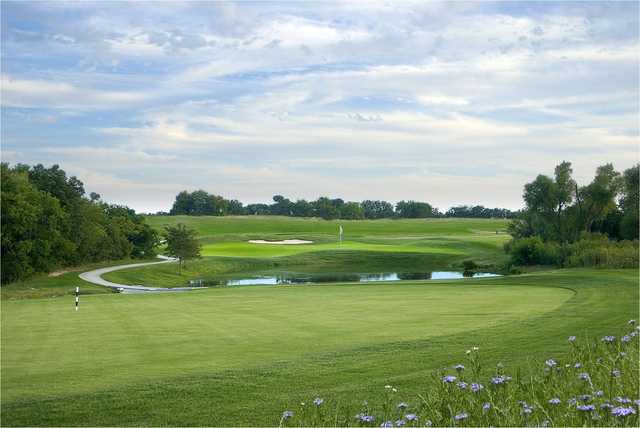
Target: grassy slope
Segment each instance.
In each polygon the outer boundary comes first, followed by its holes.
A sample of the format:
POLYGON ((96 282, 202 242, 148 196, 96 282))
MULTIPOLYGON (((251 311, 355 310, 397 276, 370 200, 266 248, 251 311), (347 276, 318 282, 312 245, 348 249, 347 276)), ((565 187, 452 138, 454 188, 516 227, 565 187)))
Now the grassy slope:
POLYGON ((56 276, 50 276, 47 274, 40 274, 26 280, 3 285, 0 289, 0 296, 2 300, 15 299, 46 298, 74 295, 76 286, 80 287, 81 294, 108 294, 113 292, 110 289, 85 282, 78 277, 79 273, 93 269, 110 266, 140 262, 144 262, 146 260, 134 259, 126 259, 101 262, 68 268, 66 273, 56 276))
POLYGON ((310 272, 344 272, 348 271, 375 272, 389 271, 410 272, 449 269, 468 257, 482 263, 498 263, 505 258, 501 247, 508 237, 505 233, 495 234, 496 230, 503 230, 506 225, 505 220, 465 219, 392 220, 358 221, 331 221, 282 217, 177 217, 148 217, 148 222, 157 228, 181 222, 197 230, 204 245, 201 260, 190 262, 182 276, 177 275, 176 266, 166 265, 114 272, 105 275, 105 279, 126 284, 144 284, 156 286, 180 286, 195 278, 203 278, 236 272, 252 272, 277 269, 282 270, 310 272), (278 239, 301 238, 313 240, 315 244, 290 246, 249 244, 245 241, 254 238, 278 239), (344 225, 346 240, 342 244, 336 243, 338 223, 344 225))
POLYGON ((286 406, 320 393, 351 401, 374 398, 384 383, 392 383, 408 394, 418 392, 420 381, 429 371, 451 363, 469 346, 479 345, 488 360, 523 365, 529 357, 557 356, 569 334, 603 334, 613 332, 630 317, 638 317, 637 271, 567 270, 493 279, 421 284, 417 283, 307 287, 253 287, 214 290, 178 295, 122 296, 87 296, 83 310, 75 315, 61 298, 2 303, 2 424, 7 425, 257 425, 277 423, 277 416, 286 406))

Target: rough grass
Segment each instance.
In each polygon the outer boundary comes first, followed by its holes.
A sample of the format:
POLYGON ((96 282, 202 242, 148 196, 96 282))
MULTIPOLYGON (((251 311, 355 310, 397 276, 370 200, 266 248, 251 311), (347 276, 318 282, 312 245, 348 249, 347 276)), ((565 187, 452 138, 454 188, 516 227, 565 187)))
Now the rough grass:
POLYGON ((407 393, 418 393, 423 379, 471 346, 480 346, 488 362, 502 361, 512 367, 526 367, 529 358, 561 357, 566 351, 563 344, 569 334, 596 336, 606 334, 629 318, 638 317, 637 270, 567 270, 511 277, 461 281, 393 284, 231 288, 172 295, 87 295, 78 314, 72 311, 72 298, 2 301, 2 425, 277 425, 286 406, 320 394, 354 406, 367 398, 375 406, 379 390, 389 382, 407 393))

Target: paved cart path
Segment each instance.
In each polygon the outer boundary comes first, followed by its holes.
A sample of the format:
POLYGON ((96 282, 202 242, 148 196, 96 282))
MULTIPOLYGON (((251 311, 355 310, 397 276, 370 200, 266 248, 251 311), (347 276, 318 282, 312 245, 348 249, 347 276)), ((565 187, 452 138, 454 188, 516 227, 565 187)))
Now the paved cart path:
POLYGON ((177 259, 159 255, 158 258, 162 259, 162 261, 130 264, 107 267, 81 273, 79 276, 82 280, 98 285, 112 288, 125 293, 148 292, 168 292, 189 291, 197 289, 202 289, 207 287, 179 287, 173 288, 155 287, 151 287, 139 285, 127 285, 115 283, 105 280, 100 276, 106 273, 124 269, 146 266, 151 265, 176 262, 177 259))

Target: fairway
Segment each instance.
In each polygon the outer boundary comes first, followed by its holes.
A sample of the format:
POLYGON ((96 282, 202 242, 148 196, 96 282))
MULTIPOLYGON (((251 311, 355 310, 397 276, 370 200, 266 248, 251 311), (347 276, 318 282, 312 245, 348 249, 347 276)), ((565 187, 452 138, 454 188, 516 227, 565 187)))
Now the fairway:
POLYGON ((491 359, 501 356, 512 363, 524 362, 530 353, 539 353, 542 345, 551 353, 558 338, 574 333, 603 331, 635 313, 639 299, 634 271, 564 271, 553 273, 453 282, 405 282, 397 284, 224 288, 181 294, 131 295, 97 295, 84 297, 79 313, 72 312, 72 298, 9 301, 2 304, 2 386, 3 422, 7 425, 25 423, 39 425, 111 424, 124 419, 132 424, 271 424, 285 402, 301 395, 331 390, 335 394, 365 393, 379 383, 393 381, 402 384, 445 362, 451 353, 472 345, 480 345, 491 359), (241 416, 246 408, 259 409, 259 420, 241 416), (184 420, 171 419, 172 409, 179 408, 184 420), (205 412, 197 406, 215 406, 205 412), (40 419, 32 419, 37 406, 40 419), (135 401, 138 411, 129 409, 135 401), (615 298, 616 312, 610 311, 615 298), (515 345, 523 352, 512 352, 515 345))

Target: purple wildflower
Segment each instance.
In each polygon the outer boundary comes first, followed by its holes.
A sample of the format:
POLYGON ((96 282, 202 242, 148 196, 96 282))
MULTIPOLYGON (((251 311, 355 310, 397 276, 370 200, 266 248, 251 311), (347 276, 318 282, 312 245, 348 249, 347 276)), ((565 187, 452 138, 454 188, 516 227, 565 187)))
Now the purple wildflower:
POLYGON ((457 385, 461 390, 465 390, 467 388, 468 384, 465 382, 461 381, 457 383, 457 385))
POLYGON ((471 391, 475 393, 480 391, 485 388, 484 387, 482 384, 476 383, 472 383, 471 386, 471 391))
POLYGON ((316 397, 313 401, 313 403, 317 406, 319 406, 323 404, 324 402, 324 400, 318 397, 316 397))
POLYGON ((576 404, 577 401, 575 397, 570 398, 567 402, 568 402, 568 404, 572 405, 576 404))
POLYGON ((577 406, 577 410, 584 411, 593 411, 595 410, 595 406, 592 404, 586 404, 584 405, 579 405, 577 406))
POLYGON ((605 394, 604 393, 602 390, 599 390, 595 391, 594 395, 597 397, 601 397, 605 394))
POLYGON ((487 402, 485 402, 482 407, 483 411, 483 412, 487 413, 486 412, 490 410, 491 406, 491 404, 487 402))
POLYGON ((458 364, 454 366, 454 369, 459 372, 463 371, 465 370, 465 366, 461 364, 458 364))
POLYGON ((634 319, 632 319, 628 321, 629 326, 630 325, 632 325, 636 324, 636 320, 634 319))
POLYGON ((553 405, 557 405, 561 403, 561 400, 558 398, 553 398, 549 400, 548 403, 553 405))
POLYGON ((587 373, 583 373, 585 372, 581 373, 580 373, 578 377, 582 380, 586 381, 590 381, 590 375, 587 373))
POLYGON ((463 420, 469 417, 469 414, 465 412, 461 412, 461 413, 455 415, 454 418, 456 421, 463 420))
POLYGON ((427 420, 425 424, 425 427, 430 427, 432 426, 432 422, 431 420, 427 420))
POLYGON ((604 410, 605 409, 612 409, 613 407, 614 406, 609 403, 610 402, 606 402, 602 404, 601 403, 600 408, 604 410))
POLYGON ((457 377, 455 376, 449 375, 442 377, 442 381, 445 383, 452 383, 456 381, 457 379, 457 377))
POLYGON ((640 407, 640 399, 636 399, 635 401, 634 399, 634 404, 637 404, 635 405, 640 407))
POLYGON ((404 426, 406 423, 406 421, 402 419, 399 419, 395 421, 395 426, 398 427, 404 426))
POLYGON ((574 364, 574 368, 578 369, 582 367, 581 363, 579 362, 578 362, 574 364))
POLYGON ((499 376, 492 377, 491 382, 496 385, 498 385, 506 383, 513 378, 509 377, 511 376, 501 375, 497 375, 499 376))
POLYGON ((636 413, 635 409, 632 407, 616 407, 611 410, 612 414, 617 417, 625 417, 636 413))
POLYGON ((362 422, 367 423, 372 423, 375 419, 375 417, 371 415, 360 414, 356 416, 356 419, 358 419, 362 422))
POLYGON ((631 336, 627 335, 626 335, 621 338, 621 341, 626 343, 630 341, 631 340, 631 336))
POLYGON ((603 363, 604 359, 602 357, 598 357, 596 360, 597 363, 603 363))
POLYGON ((548 367, 552 368, 556 366, 557 364, 557 362, 556 361, 552 359, 549 359, 545 361, 545 363, 548 367))
POLYGON ((578 397, 579 400, 585 402, 590 401, 592 399, 591 395, 585 394, 583 395, 578 396, 578 397))
POLYGON ((414 421, 418 419, 418 416, 415 414, 408 414, 404 417, 409 421, 414 421))
POLYGON ((611 343, 615 341, 615 336, 609 335, 608 335, 601 338, 601 341, 607 343, 611 343))
POLYGON ((398 410, 399 409, 406 409, 408 406, 408 404, 404 402, 402 402, 397 405, 398 410))
POLYGON ((631 403, 632 400, 629 399, 624 397, 619 396, 615 398, 615 402, 616 401, 622 404, 626 404, 631 403))
POLYGON ((629 332, 629 336, 634 337, 637 335, 637 331, 633 330, 635 331, 632 331, 630 334, 629 332))
POLYGON ((390 421, 384 421, 380 426, 380 428, 391 428, 393 427, 393 423, 390 421))
POLYGON ((576 340, 576 336, 569 336, 568 339, 569 342, 575 342, 576 340))
POLYGON ((611 376, 614 377, 620 377, 621 373, 620 370, 616 369, 613 369, 611 372, 611 376))
POLYGON ((282 419, 285 420, 290 418, 293 417, 294 413, 291 411, 287 410, 282 413, 282 419))

